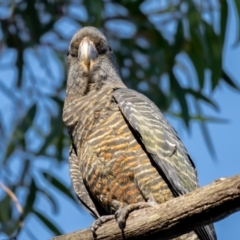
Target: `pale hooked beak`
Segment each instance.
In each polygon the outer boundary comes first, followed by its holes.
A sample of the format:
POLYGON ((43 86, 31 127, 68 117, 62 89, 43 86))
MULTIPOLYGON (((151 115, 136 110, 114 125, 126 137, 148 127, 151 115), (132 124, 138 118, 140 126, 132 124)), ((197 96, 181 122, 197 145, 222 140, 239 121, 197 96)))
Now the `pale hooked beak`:
POLYGON ((78 57, 80 61, 85 63, 85 65, 89 66, 91 61, 95 60, 98 57, 98 53, 93 43, 89 38, 85 37, 84 37, 79 46, 78 53, 78 57))

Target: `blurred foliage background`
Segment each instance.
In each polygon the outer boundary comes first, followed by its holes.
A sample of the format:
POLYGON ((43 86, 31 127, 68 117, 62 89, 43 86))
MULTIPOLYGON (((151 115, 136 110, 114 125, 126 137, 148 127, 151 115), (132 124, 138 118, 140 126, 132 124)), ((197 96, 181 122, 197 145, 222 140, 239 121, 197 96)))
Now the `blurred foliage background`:
MULTIPOLYGON (((66 56, 69 42, 75 31, 83 26, 92 25, 101 29, 108 38, 115 53, 124 82, 130 87, 142 92, 154 101, 162 111, 172 115, 183 121, 184 125, 188 128, 191 121, 199 121, 210 152, 214 152, 206 126, 206 122, 224 122, 216 117, 204 116, 201 110, 203 104, 211 105, 213 111, 218 111, 218 104, 212 100, 211 93, 223 82, 234 89, 239 90, 239 86, 223 68, 223 52, 229 12, 227 1, 207 0, 171 0, 167 1, 147 0, 138 0, 134 1, 126 0, 84 0, 80 1, 74 0, 63 1, 49 0, 15 0, 7 1, 1 0, 0 5, 0 38, 1 44, 0 67, 0 93, 1 97, 0 110, 0 181, 16 195, 24 211, 25 220, 31 215, 41 222, 55 234, 62 234, 61 229, 36 208, 38 196, 44 197, 52 206, 55 213, 62 207, 56 195, 52 194, 51 188, 55 188, 64 195, 74 204, 78 204, 70 186, 66 185, 63 179, 56 177, 53 173, 54 169, 43 169, 36 166, 50 166, 47 162, 55 162, 57 172, 57 167, 68 159, 69 138, 61 118, 67 77, 66 64, 66 56)), ((0 194, 0 231, 10 236, 14 236, 18 232, 20 220, 19 214, 10 196, 3 191, 0 194)), ((240 20, 240 4, 239 0, 233 0, 237 12, 236 22, 240 20)), ((26 223, 22 230, 32 234, 26 223)), ((240 40, 240 32, 237 32, 236 45, 240 40)))

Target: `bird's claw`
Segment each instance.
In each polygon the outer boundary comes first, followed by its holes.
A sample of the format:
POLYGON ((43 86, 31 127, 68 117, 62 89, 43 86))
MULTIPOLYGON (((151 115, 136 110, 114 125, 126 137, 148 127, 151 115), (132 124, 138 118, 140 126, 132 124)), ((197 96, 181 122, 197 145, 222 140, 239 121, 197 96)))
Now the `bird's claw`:
POLYGON ((115 212, 115 217, 118 223, 120 229, 122 230, 124 229, 126 225, 126 221, 129 214, 130 213, 135 210, 148 207, 154 206, 157 203, 153 202, 141 202, 139 203, 131 204, 124 207, 120 209, 115 212))
POLYGON ((102 223, 103 224, 113 219, 114 219, 114 215, 104 215, 106 216, 102 216, 98 218, 98 219, 93 222, 90 228, 91 232, 92 231, 94 238, 97 236, 96 231, 101 225, 102 227, 102 223))
POLYGON ((125 228, 126 224, 126 220, 130 212, 128 208, 127 210, 127 207, 123 207, 125 208, 122 208, 116 211, 115 213, 115 217, 117 222, 120 229, 123 230, 125 228))
POLYGON ((150 202, 142 202, 128 205, 122 208, 118 209, 115 213, 115 215, 107 215, 99 217, 98 219, 93 222, 90 228, 93 234, 94 238, 97 236, 96 231, 101 225, 115 218, 117 222, 120 229, 123 231, 126 225, 126 220, 129 214, 130 213, 135 210, 148 207, 151 207, 158 204, 152 201, 148 201, 150 202))

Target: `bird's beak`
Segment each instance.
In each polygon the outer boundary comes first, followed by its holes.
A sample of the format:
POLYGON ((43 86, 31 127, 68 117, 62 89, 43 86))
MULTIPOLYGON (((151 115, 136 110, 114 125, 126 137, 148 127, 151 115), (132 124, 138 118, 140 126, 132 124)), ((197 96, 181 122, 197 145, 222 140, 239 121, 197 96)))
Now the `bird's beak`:
POLYGON ((81 62, 82 62, 87 66, 89 66, 91 62, 91 61, 95 60, 98 56, 98 53, 93 43, 89 38, 85 37, 84 37, 79 46, 78 53, 78 57, 80 61, 81 62))

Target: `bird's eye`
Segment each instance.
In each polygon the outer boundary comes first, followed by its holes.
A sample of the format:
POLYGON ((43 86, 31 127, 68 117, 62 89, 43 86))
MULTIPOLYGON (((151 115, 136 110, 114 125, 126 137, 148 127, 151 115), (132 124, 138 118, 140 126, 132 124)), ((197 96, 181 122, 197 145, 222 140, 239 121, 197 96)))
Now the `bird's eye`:
POLYGON ((67 53, 67 56, 69 56, 69 50, 67 53))
POLYGON ((109 46, 109 51, 112 52, 111 46, 110 48, 109 46))
POLYGON ((69 58, 69 56, 73 57, 77 57, 77 54, 76 53, 71 51, 71 52, 68 51, 67 55, 69 58))

